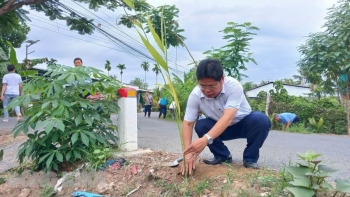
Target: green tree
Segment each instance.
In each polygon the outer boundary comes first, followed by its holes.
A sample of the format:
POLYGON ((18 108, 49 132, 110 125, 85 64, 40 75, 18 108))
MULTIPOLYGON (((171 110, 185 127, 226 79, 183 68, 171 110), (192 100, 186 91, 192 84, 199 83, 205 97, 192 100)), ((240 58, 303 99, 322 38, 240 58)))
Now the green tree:
POLYGON ((262 86, 267 84, 271 82, 270 81, 266 81, 262 80, 257 86, 262 86))
POLYGON ((137 10, 135 8, 136 14, 132 15, 128 14, 123 15, 118 23, 118 24, 122 24, 130 28, 134 26, 133 21, 137 19, 140 22, 145 26, 145 30, 148 34, 151 31, 147 23, 147 18, 148 16, 154 29, 157 34, 160 38, 164 37, 165 42, 167 49, 171 46, 175 47, 180 46, 184 46, 183 42, 186 38, 182 35, 179 34, 185 31, 180 28, 176 18, 178 18, 179 9, 174 5, 168 5, 160 6, 155 8, 144 2, 137 10), (162 29, 164 29, 165 34, 162 34, 162 29), (161 20, 164 20, 162 24, 161 20), (162 26, 163 23, 163 28, 162 26))
MULTIPOLYGON (((24 12, 20 9, 25 5, 29 5, 31 9, 39 12, 43 12, 51 20, 62 20, 66 21, 67 26, 72 30, 78 31, 79 34, 92 34, 96 28, 94 23, 93 25, 93 21, 79 15, 79 14, 68 8, 60 1, 38 0, 23 0, 19 1, 9 0, 0 0, 0 15, 1 17, 6 14, 14 11, 15 12, 21 11, 21 15, 29 19, 26 15, 29 12, 24 12)), ((114 10, 119 8, 124 9, 130 9, 124 2, 123 0, 108 0, 104 1, 94 0, 78 0, 74 2, 88 4, 89 9, 97 11, 99 8, 104 7, 107 9, 114 11, 114 10)), ((140 9, 146 4, 145 0, 132 0, 135 4, 135 8, 140 9)))
MULTIPOLYGON (((46 58, 31 59, 27 65, 24 60, 22 63, 19 63, 16 56, 16 52, 14 48, 11 43, 12 42, 7 42, 8 45, 10 50, 8 57, 8 61, 5 61, 15 66, 16 70, 22 77, 30 75, 37 74, 37 71, 29 70, 27 70, 40 63, 48 62, 47 61, 49 60, 46 58)), ((0 71, 0 78, 2 73, 0 71)))
MULTIPOLYGON (((179 34, 185 31, 184 30, 179 28, 179 24, 175 18, 178 17, 179 9, 174 6, 176 5, 163 5, 165 6, 160 6, 156 8, 151 9, 150 15, 150 19, 153 26, 155 30, 159 37, 163 36, 165 41, 166 41, 166 46, 168 49, 170 45, 174 47, 181 46, 183 46, 183 42, 181 42, 187 38, 179 34), (166 33, 162 35, 162 24, 161 20, 162 16, 164 20, 163 25, 163 29, 164 28, 166 33)), ((146 26, 146 32, 150 32, 150 30, 148 26, 146 26)))
POLYGON ((122 78, 123 70, 126 69, 125 64, 119 64, 118 63, 117 68, 120 69, 121 81, 122 83, 122 78))
MULTIPOLYGON (((0 65, 5 65, 5 64, 8 60, 9 48, 9 44, 8 46, 7 41, 11 43, 13 47, 18 48, 20 47, 22 43, 26 40, 26 36, 30 29, 25 23, 25 20, 22 13, 28 12, 22 9, 17 10, 19 11, 15 11, 8 13, 7 13, 0 17, 0 52, 1 50, 3 54, 2 56, 0 55, 0 65), (1 64, 2 61, 3 64, 1 64)), ((1 0, 0 1, 0 6, 1 4, 1 0)))
POLYGON ((242 85, 243 87, 243 89, 245 92, 250 90, 258 86, 252 82, 246 82, 242 85))
POLYGON ((265 91, 260 91, 257 95, 257 97, 262 98, 266 98, 267 96, 267 92, 265 91))
MULTIPOLYGON (((178 96, 181 114, 180 115, 181 119, 184 117, 188 96, 191 92, 196 85, 197 87, 197 80, 195 70, 195 68, 193 68, 188 72, 183 74, 183 80, 178 76, 174 74, 173 75, 172 80, 176 93, 178 96)), ((169 90, 169 85, 167 84, 163 87, 162 92, 162 94, 168 98, 172 98, 171 92, 167 90, 169 90)))
POLYGON ((350 83, 349 79, 341 82, 340 77, 345 74, 346 76, 350 71, 350 32, 348 31, 350 27, 350 17, 348 14, 350 11, 349 1, 345 0, 339 0, 337 5, 335 5, 330 9, 326 18, 326 23, 324 24, 325 30, 324 32, 314 33, 310 34, 305 44, 301 45, 298 49, 301 57, 297 64, 300 70, 304 72, 307 80, 314 84, 323 86, 323 92, 331 94, 336 91, 338 95, 342 95, 345 100, 344 104, 347 112, 348 132, 350 136, 350 105, 349 101, 350 97, 349 93, 350 83))
POLYGON ((251 32, 259 29, 248 22, 241 24, 236 23, 232 22, 227 23, 228 27, 221 31, 219 31, 224 33, 223 39, 228 41, 228 44, 218 49, 214 49, 203 52, 208 57, 212 57, 218 59, 221 63, 225 72, 227 72, 227 75, 237 78, 239 81, 242 80, 242 76, 247 77, 240 72, 248 69, 245 66, 246 63, 251 62, 257 64, 255 60, 251 57, 253 53, 249 52, 249 45, 250 47, 249 41, 252 40, 252 36, 257 34, 251 32))
POLYGON ((153 66, 152 70, 156 75, 156 85, 158 85, 157 78, 158 75, 161 71, 160 66, 158 64, 154 64, 154 68, 153 66))
POLYGON ((292 76, 295 81, 297 84, 298 85, 300 85, 306 83, 306 79, 305 75, 301 69, 298 69, 298 73, 300 74, 294 75, 292 76))
POLYGON ((129 84, 137 86, 141 89, 147 90, 148 88, 148 83, 147 83, 143 81, 139 78, 135 78, 134 80, 131 80, 129 84))
POLYGON ((297 81, 292 80, 294 79, 289 78, 285 78, 281 80, 284 84, 293 85, 299 85, 299 82, 297 81))
POLYGON ((108 75, 109 77, 109 73, 111 69, 111 64, 109 60, 106 60, 105 67, 106 71, 107 69, 108 75))
POLYGON ((284 88, 283 83, 282 81, 276 81, 273 83, 274 91, 272 88, 269 92, 273 101, 278 102, 287 102, 288 97, 288 93, 286 89, 284 88))
POLYGON ((152 93, 153 98, 155 101, 159 101, 162 95, 162 89, 163 88, 159 87, 156 86, 153 90, 153 95, 152 93))
POLYGON ((146 84, 146 72, 150 71, 149 70, 149 68, 150 66, 148 62, 142 62, 141 66, 142 68, 145 72, 145 80, 144 80, 146 84))

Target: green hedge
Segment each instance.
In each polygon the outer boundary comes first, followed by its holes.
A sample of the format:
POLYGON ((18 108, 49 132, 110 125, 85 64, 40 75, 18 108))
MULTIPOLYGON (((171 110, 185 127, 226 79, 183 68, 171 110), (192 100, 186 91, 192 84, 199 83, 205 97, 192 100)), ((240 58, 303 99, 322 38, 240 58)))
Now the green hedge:
MULTIPOLYGON (((321 131, 325 133, 340 134, 347 134, 347 127, 346 112, 344 108, 336 102, 336 100, 328 98, 317 100, 299 98, 290 103, 281 103, 271 102, 269 109, 269 114, 278 113, 289 112, 297 114, 306 128, 309 127, 309 123, 308 119, 314 117, 317 122, 322 116, 324 122, 324 129, 321 131)), ((274 127, 279 125, 273 124, 274 127)))

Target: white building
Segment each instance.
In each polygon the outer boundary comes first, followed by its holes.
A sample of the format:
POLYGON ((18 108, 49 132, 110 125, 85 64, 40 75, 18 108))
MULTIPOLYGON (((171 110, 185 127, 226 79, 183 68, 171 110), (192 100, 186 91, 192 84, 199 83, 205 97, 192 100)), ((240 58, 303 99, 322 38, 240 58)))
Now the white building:
MULTIPOLYGON (((312 93, 311 89, 312 88, 307 86, 295 85, 283 84, 284 88, 287 90, 288 94, 288 95, 295 96, 307 97, 308 95, 308 94, 312 93)), ((275 89, 273 86, 273 82, 269 82, 269 83, 263 85, 250 90, 246 92, 247 97, 253 98, 257 96, 260 91, 264 91, 268 93, 270 90, 275 89)))

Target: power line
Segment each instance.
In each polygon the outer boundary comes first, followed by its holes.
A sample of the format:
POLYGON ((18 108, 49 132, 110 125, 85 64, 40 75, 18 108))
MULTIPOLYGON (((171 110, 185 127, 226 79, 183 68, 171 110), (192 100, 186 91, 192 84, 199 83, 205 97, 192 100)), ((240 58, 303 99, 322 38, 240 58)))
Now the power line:
MULTIPOLYGON (((142 43, 137 40, 136 40, 133 38, 128 34, 127 34, 118 27, 120 26, 116 26, 112 25, 105 20, 93 13, 89 10, 82 6, 76 2, 73 2, 77 5, 85 10, 89 13, 95 16, 99 19, 105 22, 113 28, 116 29, 131 39, 131 41, 132 41, 138 45, 142 47, 142 49, 147 51, 145 47, 142 43)), ((137 37, 139 36, 134 34, 136 38, 137 37)), ((85 15, 84 14, 80 12, 81 15, 85 15)), ((125 36, 121 35, 121 36, 125 38, 125 36)), ((106 16, 110 18, 112 17, 106 16)), ((70 8, 73 10, 75 9, 70 8)), ((74 10, 77 12, 79 11, 74 10)), ((108 14, 103 13, 106 15, 108 14)), ((155 43, 154 41, 153 46, 155 43)), ((175 58, 177 58, 176 56, 175 58)), ((169 59, 168 60, 169 62, 169 59)))
MULTIPOLYGON (((125 50, 119 50, 114 48, 99 44, 93 42, 78 38, 65 34, 54 31, 49 29, 43 28, 39 26, 32 24, 34 26, 50 31, 60 34, 70 37, 87 42, 101 46, 112 49, 117 51, 126 52, 126 51, 130 54, 139 59, 142 60, 142 57, 154 61, 153 58, 152 58, 143 52, 142 52, 126 43, 126 42, 118 38, 117 38, 104 30, 102 28, 98 27, 90 22, 91 26, 92 25, 98 30, 105 36, 110 40, 111 40, 116 44, 120 46, 120 47, 125 50), (123 45, 128 47, 133 51, 139 54, 139 55, 134 54, 127 50, 122 46, 121 47, 120 43, 123 45)), ((68 11, 68 14, 73 13, 74 13, 70 8, 65 6, 65 5, 60 3, 61 6, 68 11)), ((81 16, 76 14, 78 17, 82 18, 81 16)), ((174 69, 180 72, 182 72, 177 69, 174 69)), ((183 68, 187 70, 187 68, 183 67, 183 68)), ((171 66, 168 67, 172 69, 171 66)))
MULTIPOLYGON (((110 43, 107 41, 111 41, 102 37, 90 35, 87 36, 92 37, 94 37, 92 38, 108 43, 110 43)), ((52 24, 48 22, 42 21, 44 20, 36 19, 39 18, 44 19, 44 18, 31 14, 31 16, 38 17, 34 19, 36 20, 49 25, 57 27, 56 26, 55 24, 52 24)), ((59 27, 59 28, 67 31, 71 31, 70 29, 62 27, 59 27)))
MULTIPOLYGON (((80 40, 93 44, 97 45, 111 49, 118 51, 124 52, 121 50, 117 49, 103 45, 96 43, 86 40, 78 38, 73 36, 58 32, 42 27, 32 24, 30 25, 43 29, 56 33, 69 37, 80 40)), ((33 22, 28 22, 31 23, 33 22)))
MULTIPOLYGON (((129 52, 131 52, 127 50, 130 49, 133 51, 138 53, 148 59, 155 62, 155 60, 151 57, 138 49, 130 45, 124 41, 112 35, 101 28, 90 22, 89 23, 93 26, 103 34, 107 37, 109 38, 114 42, 120 46, 120 47, 129 52), (125 46, 126 46, 126 48, 122 47, 125 46), (121 44, 123 45, 120 45, 121 44)), ((61 5, 60 6, 69 11, 72 12, 73 9, 67 6, 66 5, 59 2, 57 3, 61 5)), ((83 19, 83 17, 78 14, 74 13, 80 18, 83 19)), ((81 7, 83 7, 79 5, 80 4, 76 4, 78 5, 81 7)), ((87 11, 91 13, 88 9, 87 11)), ((83 8, 83 9, 87 10, 84 8, 83 8)))
MULTIPOLYGON (((108 22, 95 14, 78 3, 74 1, 72 2, 74 3, 86 11, 93 16, 97 17, 100 20, 106 23, 114 29, 118 30, 120 33, 115 32, 113 32, 118 34, 118 35, 123 37, 127 39, 144 48, 144 46, 139 42, 133 38, 129 36, 129 35, 117 28, 113 25, 112 25, 108 22), (120 34, 121 32, 123 34, 120 34)), ((72 8, 69 9, 71 9, 77 12, 79 11, 77 11, 72 8)), ((82 13, 80 13, 80 15, 85 15, 82 13)), ((68 7, 67 4, 66 6, 68 7)))
MULTIPOLYGON (((112 38, 111 40, 117 44, 121 43, 125 46, 134 51, 140 54, 145 57, 145 58, 150 60, 154 62, 156 62, 153 58, 141 51, 128 44, 122 40, 112 35, 101 28, 90 22, 91 25, 93 26, 103 34, 107 37, 112 38)), ((61 7, 62 7, 68 11, 73 12, 71 8, 59 2, 57 3, 61 5, 61 7)), ((84 18, 78 14, 74 13, 80 18, 84 18)), ((185 69, 188 69, 186 68, 182 67, 185 69)), ((88 11, 88 12, 92 13, 89 11, 88 11)), ((86 10, 85 7, 84 9, 86 10)), ((123 48, 122 45, 121 47, 123 48)))

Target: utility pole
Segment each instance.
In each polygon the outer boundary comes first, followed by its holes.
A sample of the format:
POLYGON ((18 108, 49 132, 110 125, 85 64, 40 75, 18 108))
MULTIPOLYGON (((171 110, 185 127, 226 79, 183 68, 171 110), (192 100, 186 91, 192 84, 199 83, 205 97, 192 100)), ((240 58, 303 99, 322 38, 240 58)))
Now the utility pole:
POLYGON ((24 42, 29 43, 29 45, 26 45, 26 52, 25 65, 27 70, 29 68, 28 55, 29 54, 34 53, 32 52, 36 52, 34 51, 28 53, 28 48, 32 45, 40 41, 41 40, 32 41, 34 40, 28 40, 24 42))
MULTIPOLYGON (((32 54, 30 53, 36 52, 34 51, 28 53, 28 48, 32 45, 40 41, 41 40, 32 41, 34 40, 28 40, 24 42, 29 43, 29 45, 26 45, 26 55, 25 62, 25 66, 26 72, 27 70, 29 67, 28 54, 32 54)), ((25 76, 26 78, 26 82, 27 80, 28 72, 27 74, 27 71, 25 76)))

